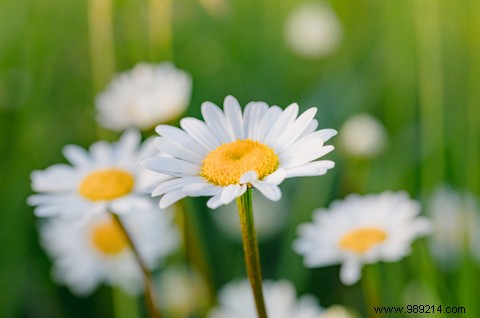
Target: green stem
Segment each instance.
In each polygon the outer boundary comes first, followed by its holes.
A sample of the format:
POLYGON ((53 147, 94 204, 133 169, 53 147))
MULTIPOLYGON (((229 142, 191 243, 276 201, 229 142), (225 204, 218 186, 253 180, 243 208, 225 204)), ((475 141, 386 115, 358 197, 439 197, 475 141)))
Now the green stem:
POLYGON ((238 198, 237 197, 237 202, 241 226, 245 261, 247 272, 253 292, 258 315, 259 318, 267 318, 266 308, 263 296, 262 283, 262 278, 258 245, 254 225, 254 221, 252 205, 252 190, 248 188, 244 195, 238 198))
POLYGON ((380 307, 381 303, 379 289, 379 285, 377 269, 378 264, 372 264, 364 267, 364 273, 362 279, 362 285, 368 317, 375 318, 382 316, 374 312, 374 307, 380 307))
POLYGON ((119 227, 122 231, 129 245, 140 268, 143 276, 144 286, 144 294, 146 306, 147 311, 150 318, 161 318, 161 314, 156 308, 155 303, 155 299, 153 289, 152 278, 150 273, 146 265, 140 255, 138 249, 134 243, 132 238, 128 231, 117 214, 111 213, 112 216, 117 223, 119 227))

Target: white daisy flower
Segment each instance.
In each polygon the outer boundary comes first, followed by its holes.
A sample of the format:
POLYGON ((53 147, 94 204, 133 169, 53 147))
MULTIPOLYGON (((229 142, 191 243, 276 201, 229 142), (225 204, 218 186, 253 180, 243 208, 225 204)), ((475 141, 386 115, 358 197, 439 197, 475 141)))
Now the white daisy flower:
POLYGON ((118 131, 133 127, 145 130, 153 127, 158 124, 167 122, 175 119, 187 109, 190 100, 191 90, 191 77, 185 72, 176 68, 173 64, 166 62, 159 64, 138 63, 132 70, 117 75, 105 91, 96 98, 96 108, 98 112, 97 121, 104 127, 118 131))
POLYGON ((356 114, 348 119, 341 127, 339 135, 339 140, 341 148, 344 152, 352 156, 368 158, 374 157, 381 153, 387 145, 388 138, 386 129, 380 121, 374 117, 368 114, 356 114))
POLYGON ((337 132, 332 129, 316 130, 318 123, 314 118, 317 108, 311 108, 297 118, 299 109, 297 104, 292 104, 284 110, 277 106, 269 107, 265 102, 252 102, 246 105, 243 115, 238 100, 231 96, 226 96, 224 103, 224 112, 211 102, 205 102, 202 106, 202 112, 205 122, 192 118, 185 118, 180 121, 181 129, 165 125, 157 126, 156 131, 162 137, 156 138, 155 143, 161 154, 143 161, 143 166, 159 173, 170 176, 170 180, 161 184, 153 190, 152 196, 164 195, 160 201, 160 207, 164 208, 187 196, 212 196, 206 205, 213 209, 229 203, 244 193, 248 187, 254 187, 269 199, 276 202, 282 195, 278 186, 285 178, 322 175, 334 166, 334 162, 327 160, 313 161, 334 150, 333 146, 324 146, 325 142, 337 132))
POLYGON ((285 28, 285 35, 286 43, 293 52, 300 56, 307 58, 314 58, 328 55, 335 51, 339 45, 342 39, 342 26, 336 14, 328 4, 320 2, 305 2, 293 10, 289 16, 285 28))
POLYGON ((313 223, 304 224, 299 227, 298 232, 300 237, 293 243, 294 250, 305 257, 304 262, 306 267, 322 267, 342 263, 340 277, 342 282, 349 285, 355 283, 360 279, 362 266, 380 261, 396 262, 410 253, 412 242, 418 237, 428 234, 431 229, 431 224, 426 218, 418 217, 420 208, 417 202, 409 199, 408 195, 403 192, 385 192, 380 194, 363 196, 349 195, 345 200, 333 202, 328 210, 321 209, 314 212, 313 223))
MULTIPOLYGON (((278 282, 268 281, 263 282, 264 290, 264 294, 268 317, 273 318, 319 318, 322 310, 313 296, 305 295, 297 299, 295 288, 290 282, 283 280, 278 282)), ((244 280, 230 283, 221 289, 218 298, 219 306, 211 310, 207 317, 210 318, 252 318, 257 317, 253 295, 248 281, 244 280)))
POLYGON ((189 317, 193 314, 207 311, 209 300, 209 294, 208 287, 203 279, 196 271, 176 266, 178 267, 168 267, 162 271, 160 276, 155 280, 159 297, 157 301, 159 305, 168 317, 189 317))
POLYGON ((461 259, 461 255, 466 246, 470 245, 474 252, 473 246, 479 247, 478 234, 477 227, 480 221, 476 212, 478 209, 475 198, 468 193, 460 193, 448 186, 442 185, 435 190, 429 202, 427 213, 432 220, 434 231, 429 240, 431 253, 440 265, 446 269, 451 269, 457 266, 461 259))
POLYGON ((88 151, 74 145, 68 145, 64 147, 63 154, 72 165, 58 164, 51 166, 45 170, 32 172, 31 177, 33 190, 40 193, 28 197, 28 204, 35 206, 35 214, 39 217, 48 217, 58 215, 68 217, 87 217, 107 210, 119 214, 150 209, 154 205, 151 199, 144 194, 144 180, 151 173, 140 168, 138 164, 139 160, 156 152, 151 140, 141 144, 141 139, 138 131, 131 130, 124 133, 118 143, 109 144, 103 141, 94 143, 88 151))
MULTIPOLYGON (((67 285, 72 292, 79 295, 87 295, 94 291, 100 284, 104 283, 111 286, 117 286, 132 294, 138 294, 142 289, 142 274, 129 247, 128 242, 119 226, 110 214, 102 213, 94 216, 86 222, 76 222, 60 218, 50 218, 40 224, 40 232, 41 244, 53 260, 52 276, 59 283, 67 285)), ((179 242, 179 236, 172 222, 172 215, 164 211, 159 212, 157 208, 150 210, 120 216, 122 222, 129 232, 142 258, 151 270, 158 265, 171 253, 175 250, 179 242)))

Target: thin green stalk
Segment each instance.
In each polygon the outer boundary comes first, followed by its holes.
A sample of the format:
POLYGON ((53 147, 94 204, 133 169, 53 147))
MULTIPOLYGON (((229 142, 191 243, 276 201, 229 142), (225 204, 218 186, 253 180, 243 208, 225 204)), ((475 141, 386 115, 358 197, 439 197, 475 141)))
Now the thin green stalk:
POLYGON ((253 292, 258 315, 259 318, 267 318, 266 308, 263 296, 262 283, 262 278, 258 245, 254 225, 254 221, 252 205, 252 190, 248 188, 244 195, 243 195, 237 199, 237 203, 241 226, 244 252, 244 256, 247 272, 253 292))
POLYGON ((129 245, 140 268, 143 275, 144 285, 144 295, 146 306, 147 311, 150 318, 161 318, 160 312, 156 309, 155 302, 152 279, 151 275, 146 265, 140 255, 137 248, 134 243, 131 236, 119 217, 115 213, 110 213, 119 226, 123 233, 129 245))
POLYGON ((380 298, 378 270, 378 264, 373 264, 365 267, 364 272, 362 279, 362 285, 365 301, 366 308, 368 316, 372 318, 380 317, 382 316, 375 312, 374 307, 380 307, 382 303, 380 298))

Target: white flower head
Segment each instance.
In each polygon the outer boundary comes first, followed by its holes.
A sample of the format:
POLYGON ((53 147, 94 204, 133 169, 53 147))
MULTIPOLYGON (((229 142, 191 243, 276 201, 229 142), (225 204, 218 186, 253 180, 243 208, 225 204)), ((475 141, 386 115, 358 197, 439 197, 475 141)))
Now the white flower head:
MULTIPOLYGON (((322 310, 313 296, 305 295, 297 299, 295 288, 290 282, 283 280, 278 282, 268 281, 264 281, 263 286, 264 296, 268 317, 273 318, 319 318, 322 310)), ((230 282, 220 290, 219 297, 219 306, 211 310, 207 317, 210 318, 252 318, 257 317, 253 295, 249 282, 246 280, 230 282)))
POLYGON ((159 296, 158 300, 159 306, 163 310, 170 316, 175 317, 188 317, 194 313, 205 311, 208 305, 208 288, 202 277, 195 270, 179 267, 168 267, 162 271, 161 275, 155 280, 159 296))
MULTIPOLYGON (((252 201, 255 208, 253 210, 256 234, 259 241, 268 239, 277 234, 283 229, 284 229, 288 220, 288 205, 284 196, 280 200, 278 204, 267 199, 263 196, 254 195, 252 201)), ((227 236, 234 240, 238 241, 242 241, 242 235, 237 206, 234 202, 227 205, 219 207, 218 211, 211 211, 211 215, 218 228, 227 236)))
POLYGON ((96 108, 98 112, 97 120, 102 126, 117 131, 129 128, 136 128, 144 130, 152 128, 156 125, 176 119, 187 109, 190 99, 192 82, 190 76, 185 72, 176 68, 168 62, 157 64, 138 63, 132 70, 117 75, 105 91, 98 95, 96 99, 96 108))
MULTIPOLYGON (((112 286, 117 286, 132 294, 136 294, 141 291, 142 283, 142 274, 129 247, 128 242, 119 226, 109 213, 101 213, 89 218, 88 222, 82 222, 59 218, 48 218, 39 225, 41 244, 53 260, 53 278, 59 283, 67 285, 72 292, 78 295, 87 295, 91 293, 102 283, 112 286)), ((142 258, 150 269, 162 263, 166 256, 173 252, 178 245, 179 239, 177 231, 172 222, 172 214, 155 209, 148 211, 143 211, 120 216, 123 224, 129 232, 142 258)))
POLYGON ((412 242, 418 237, 428 234, 432 228, 428 219, 418 216, 420 208, 417 202, 410 199, 405 192, 385 192, 377 195, 368 195, 364 196, 350 195, 342 201, 334 201, 328 210, 321 209, 314 212, 312 223, 303 224, 298 227, 299 238, 295 240, 293 247, 296 252, 304 256, 304 264, 308 267, 321 267, 342 263, 340 276, 342 283, 350 285, 355 283, 360 279, 362 264, 371 264, 379 261, 396 262, 410 253, 412 242))
POLYGON ((131 211, 139 212, 154 207, 152 199, 145 195, 144 182, 141 180, 146 178, 150 172, 143 170, 138 164, 139 160, 155 153, 152 139, 141 144, 139 131, 129 130, 123 134, 119 142, 110 144, 103 141, 93 143, 88 152, 79 146, 69 145, 64 147, 63 154, 71 164, 55 164, 42 171, 33 171, 31 175, 32 189, 40 194, 31 195, 28 199, 28 204, 35 206, 35 214, 39 217, 48 217, 58 215, 64 217, 87 217, 107 210, 119 214, 127 213, 131 211))
POLYGON ((343 306, 339 305, 332 305, 327 309, 321 313, 321 315, 317 318, 358 318, 358 315, 351 310, 343 306))
POLYGON ((479 247, 477 230, 480 220, 476 212, 478 208, 474 198, 469 193, 460 193, 448 186, 442 185, 437 188, 431 197, 427 211, 428 214, 432 220, 434 231, 429 240, 431 252, 434 257, 440 265, 447 269, 450 269, 458 265, 461 254, 466 246, 470 244, 475 256, 480 254, 475 253, 475 247, 479 247))
POLYGON ((299 108, 297 104, 292 104, 284 110, 277 106, 269 107, 265 102, 252 102, 247 105, 243 113, 237 100, 231 96, 226 96, 224 103, 224 111, 210 102, 203 103, 202 112, 205 122, 192 118, 185 118, 180 121, 181 129, 165 125, 157 126, 156 131, 161 137, 156 138, 155 143, 161 154, 143 161, 142 165, 146 168, 171 178, 154 189, 151 196, 162 196, 159 207, 164 208, 187 196, 212 196, 206 204, 212 209, 228 204, 241 195, 250 187, 254 187, 270 200, 277 201, 281 198, 281 192, 278 186, 284 179, 299 176, 321 176, 334 166, 334 162, 327 160, 314 161, 333 150, 333 146, 324 146, 325 142, 337 132, 332 129, 316 130, 318 123, 314 118, 317 108, 311 108, 297 118, 299 108))
POLYGON ((374 157, 381 153, 385 148, 387 144, 387 135, 386 130, 382 123, 372 116, 368 114, 358 114, 349 118, 343 125, 340 130, 339 136, 339 140, 342 150, 353 156, 368 158, 374 157))
POLYGON ((322 3, 306 2, 297 7, 289 16, 285 28, 285 34, 286 42, 292 51, 301 56, 307 58, 312 58, 324 56, 332 53, 340 44, 342 37, 342 27, 336 14, 328 4, 322 3))

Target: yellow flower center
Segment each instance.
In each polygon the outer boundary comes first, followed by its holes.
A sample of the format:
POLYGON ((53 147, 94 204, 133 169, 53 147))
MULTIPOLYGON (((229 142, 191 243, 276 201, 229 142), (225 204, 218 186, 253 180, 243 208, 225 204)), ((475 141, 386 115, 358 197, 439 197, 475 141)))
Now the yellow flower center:
POLYGON ((246 140, 239 140, 226 144, 221 145, 207 155, 203 161, 201 175, 206 178, 209 182, 222 186, 227 186, 233 184, 238 184, 242 175, 249 171, 256 171, 260 180, 272 173, 277 169, 279 162, 278 157, 271 148, 259 142, 248 139, 246 140))
POLYGON ((92 201, 98 201, 111 200, 126 195, 132 191, 134 184, 134 178, 128 171, 112 168, 108 169, 98 170, 91 173, 82 180, 78 189, 79 193, 84 197, 92 201))
POLYGON ((374 246, 384 241, 387 237, 387 233, 383 230, 378 228, 372 227, 365 227, 350 232, 344 235, 340 240, 339 244, 342 249, 354 252, 361 254, 367 251, 374 246))
POLYGON ((91 232, 91 239, 94 246, 101 252, 108 255, 114 255, 119 253, 129 246, 128 245, 126 238, 123 233, 118 224, 115 221, 111 220, 109 221, 103 221, 99 223, 94 226, 91 232))

